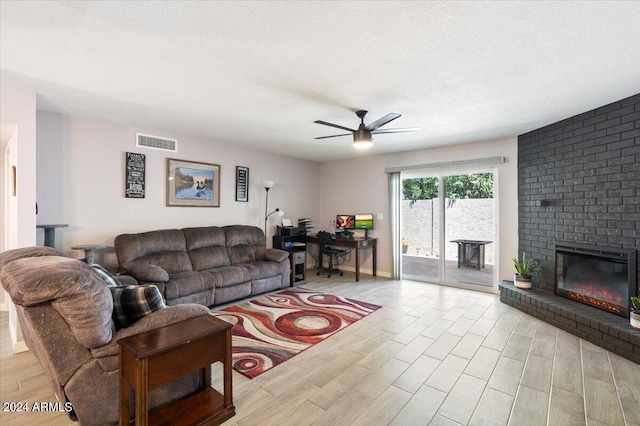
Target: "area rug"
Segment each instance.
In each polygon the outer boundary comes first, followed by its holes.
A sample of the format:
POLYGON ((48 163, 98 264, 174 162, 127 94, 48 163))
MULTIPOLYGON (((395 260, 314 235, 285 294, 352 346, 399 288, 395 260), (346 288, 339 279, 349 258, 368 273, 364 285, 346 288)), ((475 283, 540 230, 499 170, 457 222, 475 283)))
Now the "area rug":
POLYGON ((216 311, 212 314, 232 324, 232 347, 233 369, 249 378, 253 378, 282 363, 377 310, 380 306, 334 295, 302 289, 292 289, 264 296, 216 311))

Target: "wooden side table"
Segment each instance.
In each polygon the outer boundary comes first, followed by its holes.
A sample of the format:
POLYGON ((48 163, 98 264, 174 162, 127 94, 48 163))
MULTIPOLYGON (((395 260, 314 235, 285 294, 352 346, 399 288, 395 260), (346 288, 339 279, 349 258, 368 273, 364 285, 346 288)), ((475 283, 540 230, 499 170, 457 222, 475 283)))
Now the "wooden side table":
POLYGON ((291 270, 291 280, 290 287, 303 284, 306 282, 306 248, 297 249, 295 248, 293 249, 286 249, 289 253, 290 264, 291 270))
POLYGON ((231 324, 210 315, 203 315, 194 318, 119 340, 120 350, 120 425, 129 425, 131 416, 129 399, 130 387, 135 391, 135 425, 218 425, 236 414, 232 399, 231 324), (192 394, 157 409, 149 413, 149 394, 151 390, 166 384, 196 370, 200 371, 203 388, 192 394), (211 363, 220 361, 224 364, 224 395, 211 388, 211 363))

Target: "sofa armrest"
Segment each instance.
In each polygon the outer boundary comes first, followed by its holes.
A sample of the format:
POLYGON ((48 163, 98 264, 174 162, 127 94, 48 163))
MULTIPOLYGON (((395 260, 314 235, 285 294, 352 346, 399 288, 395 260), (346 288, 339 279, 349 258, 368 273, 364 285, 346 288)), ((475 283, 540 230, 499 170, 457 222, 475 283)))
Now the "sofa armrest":
POLYGON ((142 265, 132 265, 126 268, 125 273, 132 276, 138 281, 151 282, 169 282, 169 275, 167 271, 159 266, 155 265, 144 264, 142 265))
POLYGON ((159 328, 171 324, 202 315, 207 315, 211 313, 208 308, 202 305, 192 304, 183 304, 166 307, 153 312, 129 327, 118 330, 115 334, 111 342, 106 345, 91 350, 91 353, 94 358, 99 358, 113 356, 119 354, 119 346, 116 342, 122 338, 159 328))
POLYGON ((138 281, 133 277, 129 275, 121 274, 123 275, 116 275, 116 278, 120 284, 121 285, 138 285, 138 281))
POLYGON ((288 258, 289 254, 288 252, 283 250, 277 249, 266 249, 264 255, 264 260, 276 262, 281 262, 288 258))

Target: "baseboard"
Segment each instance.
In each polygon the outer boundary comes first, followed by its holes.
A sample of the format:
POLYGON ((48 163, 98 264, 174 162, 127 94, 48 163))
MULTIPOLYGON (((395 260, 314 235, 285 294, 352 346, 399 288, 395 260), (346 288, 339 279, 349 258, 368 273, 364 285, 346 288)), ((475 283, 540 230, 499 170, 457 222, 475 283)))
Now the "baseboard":
MULTIPOLYGON (((355 267, 343 264, 338 266, 337 265, 337 269, 354 273, 355 275, 355 267)), ((377 271, 376 274, 377 277, 392 278, 391 272, 381 271, 377 271)), ((362 274, 369 275, 373 275, 373 270, 360 267, 360 273, 362 274)), ((328 267, 327 266, 325 261, 324 267, 328 267)), ((310 269, 315 269, 313 268, 307 268, 310 269)))
POLYGON ((24 341, 20 341, 13 344, 13 353, 15 354, 23 352, 29 351, 29 349, 24 341))
POLYGON ((12 325, 10 320, 9 328, 9 332, 12 345, 13 354, 29 351, 29 349, 26 344, 24 340, 22 340, 18 341, 18 337, 16 333, 16 330, 12 325))

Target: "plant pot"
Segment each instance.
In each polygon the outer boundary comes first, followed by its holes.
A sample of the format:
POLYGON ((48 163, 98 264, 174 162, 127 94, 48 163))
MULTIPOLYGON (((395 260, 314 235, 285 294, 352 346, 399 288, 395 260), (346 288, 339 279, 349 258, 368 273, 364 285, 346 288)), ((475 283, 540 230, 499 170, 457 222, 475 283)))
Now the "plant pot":
POLYGON ((403 245, 402 248, 402 253, 405 254, 408 252, 408 246, 403 245))
POLYGON ((517 274, 514 274, 514 283, 515 287, 523 289, 530 289, 532 286, 532 282, 531 278, 525 278, 521 277, 517 274))
POLYGON ((630 314, 630 325, 634 328, 640 330, 640 312, 635 311, 631 311, 630 314))

